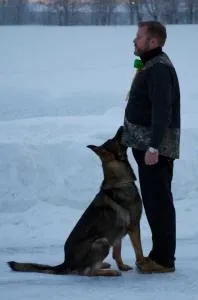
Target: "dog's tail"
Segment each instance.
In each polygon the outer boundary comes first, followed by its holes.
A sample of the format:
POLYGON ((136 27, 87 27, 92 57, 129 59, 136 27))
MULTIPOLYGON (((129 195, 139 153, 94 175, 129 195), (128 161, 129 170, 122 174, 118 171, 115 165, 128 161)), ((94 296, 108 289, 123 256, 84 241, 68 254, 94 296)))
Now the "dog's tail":
POLYGON ((67 274, 67 271, 64 263, 61 264, 56 266, 45 265, 41 264, 33 263, 22 263, 13 261, 9 261, 8 264, 10 268, 14 271, 21 272, 35 272, 40 273, 53 274, 60 275, 67 274))

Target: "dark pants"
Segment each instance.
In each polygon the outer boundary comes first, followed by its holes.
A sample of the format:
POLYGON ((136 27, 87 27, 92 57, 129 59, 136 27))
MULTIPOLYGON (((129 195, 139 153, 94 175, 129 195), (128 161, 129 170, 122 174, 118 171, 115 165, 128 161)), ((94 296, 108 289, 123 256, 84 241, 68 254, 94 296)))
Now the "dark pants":
POLYGON ((140 150, 132 149, 134 157, 138 165, 140 186, 142 197, 144 207, 148 222, 150 226, 152 235, 153 247, 149 255, 150 258, 159 264, 168 267, 174 267, 176 243, 176 220, 175 211, 171 189, 171 185, 173 174, 173 160, 159 155, 159 162, 156 164, 151 166, 145 165, 144 160, 145 152, 140 150))

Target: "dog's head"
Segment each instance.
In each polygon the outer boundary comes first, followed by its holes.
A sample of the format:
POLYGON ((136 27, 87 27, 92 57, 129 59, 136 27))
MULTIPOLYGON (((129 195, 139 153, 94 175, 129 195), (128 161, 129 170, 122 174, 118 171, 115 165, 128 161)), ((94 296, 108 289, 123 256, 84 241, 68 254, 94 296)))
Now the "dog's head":
POLYGON ((127 147, 122 144, 122 138, 123 130, 123 126, 120 126, 116 134, 112 139, 108 139, 105 143, 99 146, 92 145, 88 145, 87 147, 93 150, 100 158, 102 162, 106 162, 114 160, 123 161, 127 160, 127 147))
POLYGON ((111 166, 110 170, 108 170, 108 174, 112 174, 116 173, 118 177, 128 176, 132 178, 133 182, 134 180, 135 182, 136 178, 134 171, 129 163, 127 155, 127 147, 122 144, 123 126, 121 126, 113 138, 108 140, 103 144, 99 146, 92 145, 88 145, 87 147, 93 150, 100 158, 103 164, 103 167, 108 165, 108 166, 112 165, 111 166), (116 162, 112 164, 105 164, 109 162, 114 162, 112 161, 116 162))

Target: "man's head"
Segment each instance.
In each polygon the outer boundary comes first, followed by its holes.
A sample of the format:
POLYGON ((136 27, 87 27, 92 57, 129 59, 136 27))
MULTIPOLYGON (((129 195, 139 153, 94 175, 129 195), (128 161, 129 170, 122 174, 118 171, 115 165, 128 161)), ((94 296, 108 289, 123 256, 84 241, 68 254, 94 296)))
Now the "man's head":
POLYGON ((148 21, 144 22, 140 22, 138 25, 138 30, 135 38, 133 42, 134 42, 135 49, 134 53, 135 55, 140 56, 146 52, 150 50, 154 49, 158 47, 163 47, 165 43, 167 35, 165 26, 160 23, 161 22, 153 21, 148 21))

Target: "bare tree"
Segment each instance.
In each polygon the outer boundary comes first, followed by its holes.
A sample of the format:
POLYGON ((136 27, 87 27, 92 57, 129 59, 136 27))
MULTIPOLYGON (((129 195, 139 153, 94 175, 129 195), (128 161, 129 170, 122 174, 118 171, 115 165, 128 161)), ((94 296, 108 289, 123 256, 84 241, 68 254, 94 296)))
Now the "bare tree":
POLYGON ((9 19, 11 19, 11 22, 14 24, 20 25, 25 23, 25 16, 27 5, 28 0, 7 0, 7 8, 10 14, 9 19))
POLYGON ((62 26, 69 25, 69 9, 71 2, 71 0, 56 0, 51 4, 52 8, 56 11, 58 20, 58 25, 62 26))
POLYGON ((92 0, 91 5, 93 17, 92 18, 92 23, 96 24, 97 25, 109 25, 111 24, 112 16, 114 10, 117 5, 117 2, 114 0, 92 0))
POLYGON ((185 0, 187 12, 187 22, 191 24, 194 22, 195 7, 196 8, 198 9, 198 0, 185 0))
POLYGON ((158 0, 159 1, 153 0, 145 0, 144 5, 145 3, 145 8, 146 8, 148 13, 153 20, 158 20, 160 17, 160 8, 161 4, 160 2, 162 1, 158 0))
POLYGON ((135 7, 136 17, 138 23, 142 21, 143 17, 143 2, 145 1, 141 0, 135 0, 135 5, 134 3, 135 7))
POLYGON ((142 9, 142 0, 126 0, 125 5, 126 5, 129 12, 129 21, 131 25, 137 22, 143 21, 142 20, 143 16, 142 9))
POLYGON ((160 7, 160 18, 164 21, 169 24, 177 24, 179 21, 179 7, 181 0, 169 0, 163 1, 161 0, 160 7))
POLYGON ((178 0, 169 0, 170 2, 170 6, 168 6, 172 8, 170 9, 169 10, 169 14, 171 17, 168 21, 167 19, 168 23, 176 24, 175 23, 177 24, 179 21, 179 5, 180 1, 178 0))
POLYGON ((0 3, 0 25, 5 25, 6 23, 6 10, 7 12, 6 2, 5 0, 1 0, 0 3))

